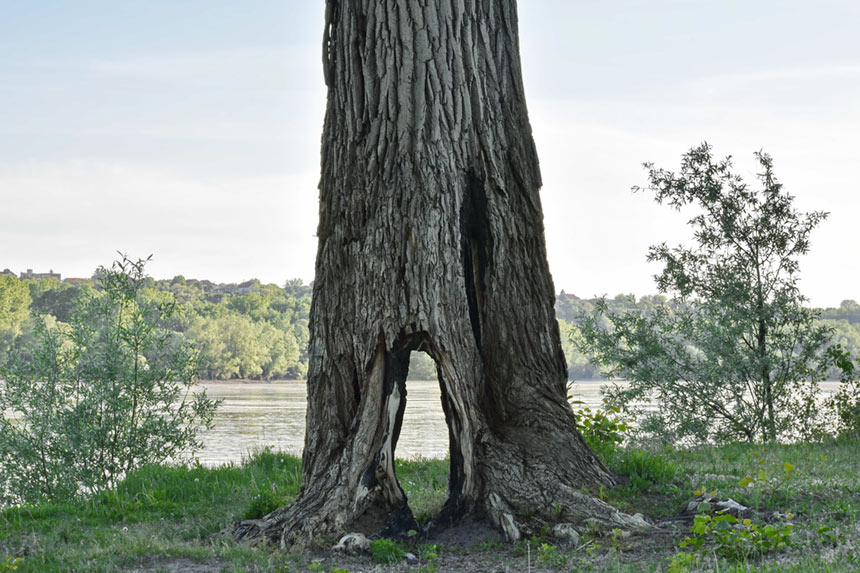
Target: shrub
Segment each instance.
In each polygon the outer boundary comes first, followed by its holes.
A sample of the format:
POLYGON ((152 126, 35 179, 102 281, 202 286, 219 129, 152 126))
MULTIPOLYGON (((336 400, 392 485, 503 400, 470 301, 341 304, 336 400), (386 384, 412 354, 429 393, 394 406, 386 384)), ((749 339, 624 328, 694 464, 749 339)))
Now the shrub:
POLYGON ((568 557, 563 553, 558 550, 557 546, 546 543, 541 543, 537 549, 536 564, 543 565, 555 568, 561 568, 567 565, 568 557))
POLYGON ((671 442, 750 442, 819 437, 825 422, 818 407, 819 384, 828 369, 825 354, 834 330, 817 322, 819 312, 805 307, 806 299, 799 290, 799 261, 809 250, 811 233, 828 215, 823 212, 799 213, 773 172, 772 158, 761 151, 755 155, 760 166, 758 191, 735 174, 730 159, 714 159, 710 145, 702 144, 684 155, 679 173, 647 165, 649 188, 657 201, 679 210, 692 207, 693 245, 672 247, 664 243, 650 247, 647 260, 664 264, 661 273, 655 276, 660 293, 671 296, 670 302, 646 309, 614 311, 603 298, 595 304, 594 311, 577 317, 578 346, 612 378, 628 380, 628 385, 612 387, 607 393, 618 406, 641 414, 639 430, 671 442), (656 411, 642 406, 650 401, 658 402, 656 411))
POLYGON ((836 434, 838 438, 860 440, 860 376, 860 358, 855 359, 857 366, 852 362, 850 354, 842 349, 838 344, 827 351, 840 372, 840 385, 836 393, 827 400, 826 405, 836 420, 836 434))
POLYGON ((41 320, 36 327, 37 343, 27 357, 14 357, 0 372, 6 383, 0 387, 0 421, 0 495, 8 502, 67 499, 83 492, 99 492, 113 487, 129 471, 149 463, 158 463, 200 449, 199 431, 210 427, 217 403, 207 398, 205 392, 193 392, 196 368, 194 351, 177 342, 162 325, 175 313, 175 302, 147 300, 144 294, 146 260, 130 261, 125 255, 108 269, 99 268, 98 289, 81 299, 66 328, 50 328, 41 320))
MULTIPOLYGON (((624 416, 619 408, 604 400, 604 409, 592 409, 588 407, 582 407, 576 411, 576 416, 579 432, 592 450, 604 458, 612 454, 624 440, 631 427, 632 419, 624 416)), ((573 401, 573 405, 585 405, 583 401, 573 401)))
POLYGON ((385 538, 380 538, 372 541, 370 549, 373 560, 379 563, 386 564, 394 564, 399 562, 405 557, 405 551, 402 545, 393 539, 385 538))
POLYGON ((703 502, 700 506, 700 513, 695 517, 691 532, 694 537, 687 537, 679 544, 683 548, 688 547, 696 551, 704 551, 706 543, 710 542, 715 553, 732 560, 743 561, 753 556, 784 549, 790 545, 793 525, 785 521, 774 524, 759 525, 748 519, 741 520, 728 513, 709 514, 710 506, 703 502))

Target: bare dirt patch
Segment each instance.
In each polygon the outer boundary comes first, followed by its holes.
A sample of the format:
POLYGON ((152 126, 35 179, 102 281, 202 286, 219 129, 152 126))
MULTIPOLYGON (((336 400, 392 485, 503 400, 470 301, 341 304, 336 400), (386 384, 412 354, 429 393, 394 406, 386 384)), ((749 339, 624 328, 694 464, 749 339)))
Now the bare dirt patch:
POLYGON ((141 563, 125 570, 129 573, 160 572, 173 573, 203 573, 220 572, 228 568, 228 564, 220 559, 214 559, 204 562, 199 562, 186 558, 155 558, 145 560, 141 563))

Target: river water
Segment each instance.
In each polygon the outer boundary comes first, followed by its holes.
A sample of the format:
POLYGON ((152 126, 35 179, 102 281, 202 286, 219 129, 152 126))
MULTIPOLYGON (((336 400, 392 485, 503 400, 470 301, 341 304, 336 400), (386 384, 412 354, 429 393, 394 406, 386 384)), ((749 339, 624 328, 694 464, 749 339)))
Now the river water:
MULTIPOLYGON (((301 455, 304 440, 306 399, 306 385, 303 380, 271 383, 218 382, 202 384, 211 398, 224 400, 215 415, 214 428, 203 436, 205 448, 197 454, 202 464, 210 466, 239 461, 250 452, 267 446, 296 455, 301 455)), ((407 381, 407 404, 402 428, 396 450, 396 457, 409 459, 414 457, 443 458, 448 454, 448 432, 441 406, 438 381, 407 381)), ((602 406, 601 388, 606 381, 576 382, 572 388, 572 399, 593 408, 602 406)), ((823 397, 837 390, 838 382, 822 382, 823 397)))
MULTIPOLYGON (((197 454, 202 464, 211 466, 229 462, 238 462, 249 452, 266 446, 297 455, 301 454, 304 439, 306 400, 306 386, 303 381, 270 383, 243 383, 223 382, 202 384, 211 398, 224 400, 216 413, 213 429, 204 435, 205 448, 197 454)), ((437 381, 407 381, 407 404, 402 428, 395 454, 400 458, 426 457, 431 458, 444 458, 448 452, 448 432, 441 406, 439 385, 437 381)), ((582 382, 573 386, 573 399, 585 402, 587 406, 599 407, 601 403, 600 389, 604 382, 582 382)))

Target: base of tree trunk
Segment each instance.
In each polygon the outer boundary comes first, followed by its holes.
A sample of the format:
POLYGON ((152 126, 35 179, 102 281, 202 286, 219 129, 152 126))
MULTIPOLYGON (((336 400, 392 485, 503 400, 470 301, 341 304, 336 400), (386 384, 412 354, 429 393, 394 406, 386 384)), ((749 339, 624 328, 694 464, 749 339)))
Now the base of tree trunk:
MULTIPOLYGON (((569 524, 582 533, 585 529, 641 531, 650 526, 641 515, 627 515, 597 498, 560 483, 537 483, 533 479, 518 483, 514 489, 522 496, 515 508, 511 500, 495 492, 488 494, 484 504, 448 502, 438 516, 421 528, 407 504, 395 508, 369 507, 360 515, 352 516, 333 498, 321 504, 305 497, 260 519, 238 521, 229 532, 235 540, 276 545, 286 550, 302 550, 315 545, 333 546, 345 533, 362 533, 368 537, 408 538, 412 532, 418 532, 419 538, 435 539, 449 529, 464 524, 482 524, 502 534, 507 541, 512 542, 548 531, 558 524, 569 524)), ((545 473, 539 479, 549 479, 545 473)))
POLYGON ((299 498, 291 505, 277 510, 261 519, 238 522, 231 533, 238 540, 276 544, 285 549, 308 547, 316 540, 331 544, 346 533, 358 532, 370 537, 406 537, 413 530, 431 539, 448 528, 466 522, 483 522, 501 533, 510 543, 545 530, 547 525, 565 523, 579 529, 586 528, 637 530, 648 526, 641 516, 630 516, 581 490, 616 485, 612 476, 590 450, 577 431, 571 409, 564 400, 531 396, 542 416, 509 417, 498 431, 484 425, 489 416, 476 408, 479 400, 464 400, 454 405, 452 392, 463 383, 448 355, 436 348, 427 348, 437 361, 450 442, 449 496, 438 516, 422 528, 418 525, 394 471, 394 448, 400 432, 406 400, 406 379, 409 352, 416 345, 408 344, 397 351, 388 351, 381 344, 362 391, 364 399, 347 445, 322 461, 318 454, 304 457, 316 466, 303 473, 305 480, 299 498), (471 424, 459 422, 467 416, 471 424), (469 412, 456 412, 465 406, 469 412))

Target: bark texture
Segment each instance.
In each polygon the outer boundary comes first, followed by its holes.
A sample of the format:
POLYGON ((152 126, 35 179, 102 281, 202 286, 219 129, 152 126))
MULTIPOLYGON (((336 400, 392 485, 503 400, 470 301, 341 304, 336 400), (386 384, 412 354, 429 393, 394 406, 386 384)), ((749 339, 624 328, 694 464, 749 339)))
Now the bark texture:
POLYGON ((303 484, 298 501, 259 520, 242 522, 235 533, 238 538, 265 538, 288 546, 349 531, 394 534, 417 527, 392 465, 407 395, 405 382, 410 351, 422 349, 436 361, 450 441, 449 499, 432 526, 441 528, 467 515, 486 518, 514 541, 532 517, 577 522, 590 518, 615 526, 631 525, 628 517, 576 490, 586 484, 613 484, 612 476, 582 441, 566 398, 566 370, 554 309, 554 291, 545 255, 539 165, 528 119, 521 76, 515 0, 328 0, 323 63, 329 92, 322 144, 319 239, 311 319, 307 428, 303 460, 303 484))

